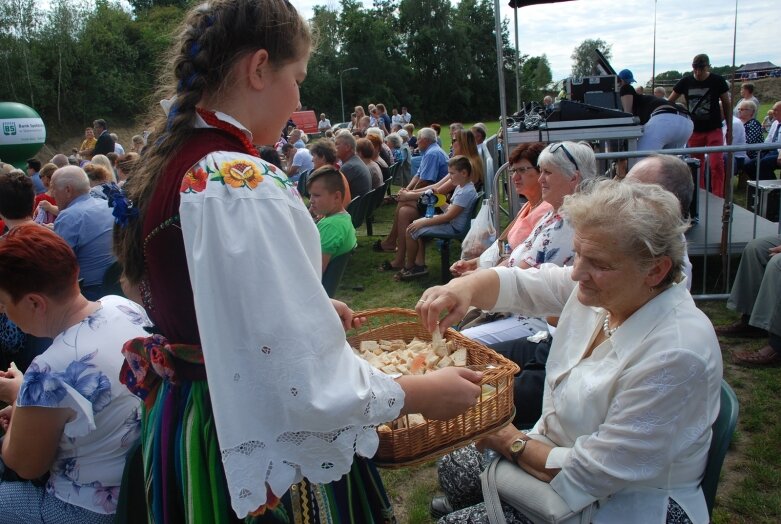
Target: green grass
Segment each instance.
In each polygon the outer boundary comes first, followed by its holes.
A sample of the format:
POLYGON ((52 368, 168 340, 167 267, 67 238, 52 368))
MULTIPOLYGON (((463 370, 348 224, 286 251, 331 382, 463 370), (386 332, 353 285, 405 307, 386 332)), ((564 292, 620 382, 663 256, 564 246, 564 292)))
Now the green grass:
MULTIPOLYGON (((781 404, 781 368, 767 369, 745 369, 730 364, 733 351, 760 348, 767 340, 720 340, 724 357, 724 377, 735 390, 740 402, 740 414, 738 427, 722 472, 713 521, 718 524, 745 523, 781 523, 781 404)), ((378 210, 372 239, 366 236, 365 225, 358 230, 358 248, 348 267, 336 297, 345 301, 356 310, 384 307, 413 307, 424 289, 439 283, 439 254, 433 244, 428 247, 427 258, 430 274, 425 278, 409 282, 394 282, 391 273, 376 271, 382 260, 392 258, 392 254, 372 252, 371 243, 390 230, 393 206, 384 206, 378 210)), ((435 521, 428 516, 428 503, 438 489, 435 463, 430 463, 419 467, 382 471, 382 476, 395 507, 399 524, 429 524, 435 521)), ((731 323, 738 317, 726 308, 724 302, 705 302, 698 305, 716 325, 731 323)), ((459 254, 459 245, 454 241, 450 259, 455 260, 459 254)), ((717 262, 709 265, 709 273, 719 270, 717 262)), ((701 281, 695 264, 694 282, 701 281)))

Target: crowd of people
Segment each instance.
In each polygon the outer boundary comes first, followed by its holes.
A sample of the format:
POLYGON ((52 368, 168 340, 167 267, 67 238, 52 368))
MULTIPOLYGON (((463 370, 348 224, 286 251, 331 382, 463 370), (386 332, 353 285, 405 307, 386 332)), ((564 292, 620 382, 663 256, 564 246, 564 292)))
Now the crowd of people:
MULTIPOLYGON (((754 95, 755 85, 749 82, 741 84, 740 93, 741 97, 733 107, 730 101, 729 86, 725 78, 711 71, 709 57, 705 54, 697 54, 692 61, 692 75, 686 75, 677 82, 668 96, 664 87, 655 87, 653 96, 641 94, 631 85, 636 82, 631 71, 625 68, 618 75, 622 108, 637 117, 643 125, 643 133, 638 142, 638 150, 677 149, 687 147, 717 147, 727 145, 758 144, 764 142, 781 142, 771 129, 778 120, 774 107, 761 123, 756 119, 759 101, 754 95), (677 102, 682 96, 685 100, 685 106, 677 102)), ((775 179, 774 171, 779 167, 777 150, 771 149, 762 152, 757 160, 757 151, 738 151, 733 154, 733 172, 744 179, 754 179, 758 171, 760 180, 775 179)), ((710 179, 705 178, 705 154, 690 155, 700 161, 701 187, 706 187, 717 196, 724 197, 727 157, 721 153, 709 153, 710 179)))
MULTIPOLYGON (((2 522, 306 522, 393 522, 393 508, 371 458, 377 448, 376 426, 410 412, 432 419, 450 419, 478 402, 482 372, 454 366, 423 375, 387 376, 353 354, 344 331, 364 325, 346 304, 329 298, 321 282, 330 261, 356 248, 356 232, 347 206, 396 176, 402 188, 386 202, 394 206, 391 233, 374 243, 373 250, 394 255, 378 268, 403 281, 427 275, 425 236, 463 234, 495 167, 484 124, 450 124, 451 150, 442 149, 438 123, 416 129, 406 107, 388 112, 383 103, 357 106, 345 129, 335 129, 321 113, 316 140, 286 123, 300 105, 298 87, 304 79, 312 41, 309 27, 290 3, 282 0, 225 0, 192 8, 172 46, 168 77, 159 86, 166 99, 155 109, 150 131, 134 136, 127 151, 103 119, 95 119, 79 147, 43 162, 30 158, 26 172, 0 165, 0 353, 9 369, 0 373, 0 428, 4 429, 0 465, 0 513, 2 522)), ((431 502, 441 524, 489 523, 479 479, 491 449, 515 468, 549 485, 574 512, 590 511, 594 522, 619 522, 631 513, 637 522, 708 522, 709 516, 700 484, 718 411, 723 362, 716 335, 768 336, 769 344, 756 353, 738 353, 736 362, 749 365, 781 364, 781 326, 776 288, 781 275, 779 238, 756 239, 746 249, 728 305, 742 315, 737 324, 715 330, 689 294, 691 271, 684 235, 693 184, 688 166, 677 157, 652 155, 634 164, 622 180, 599 180, 593 147, 586 142, 524 143, 507 152, 512 188, 527 201, 504 231, 481 255, 453 263, 450 283, 425 290, 416 306, 422 323, 433 333, 451 326, 518 363, 523 371, 514 380, 517 408, 515 422, 440 460, 439 477, 446 495, 431 502)), ((667 93, 638 94, 631 71, 619 72, 621 104, 645 123, 643 149, 729 144, 745 125, 745 141, 765 140, 748 83, 732 117, 725 79, 710 72, 707 55, 696 55, 692 74, 667 93), (683 95, 688 108, 674 104, 683 95)), ((745 157, 745 170, 759 162, 761 172, 773 178, 779 155, 774 150, 745 157)), ((508 522, 530 522, 520 506, 503 499, 501 510, 508 522)), ((779 142, 781 102, 775 104, 767 141, 779 142)), ((718 159, 711 154, 714 192, 719 185, 718 159)))

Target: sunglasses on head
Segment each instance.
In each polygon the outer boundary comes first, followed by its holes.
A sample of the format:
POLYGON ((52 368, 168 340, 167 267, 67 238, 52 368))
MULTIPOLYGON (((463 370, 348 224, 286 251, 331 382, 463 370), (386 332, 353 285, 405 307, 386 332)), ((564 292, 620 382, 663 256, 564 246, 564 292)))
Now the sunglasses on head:
POLYGON ((574 165, 576 170, 579 171, 579 166, 574 158, 564 145, 564 142, 560 143, 554 144, 550 146, 550 153, 555 153, 557 150, 561 149, 569 160, 574 165))

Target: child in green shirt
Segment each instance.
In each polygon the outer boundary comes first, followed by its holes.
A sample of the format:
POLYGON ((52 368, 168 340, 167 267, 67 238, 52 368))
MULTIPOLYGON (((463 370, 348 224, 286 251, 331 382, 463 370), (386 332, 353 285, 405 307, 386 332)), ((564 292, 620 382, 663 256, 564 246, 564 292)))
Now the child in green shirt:
POLYGON ((351 217, 344 208, 343 197, 345 190, 343 179, 339 171, 330 166, 324 166, 310 173, 307 183, 307 190, 310 195, 310 211, 315 215, 320 215, 324 217, 316 224, 320 234, 322 255, 322 271, 325 272, 329 262, 334 257, 350 252, 355 248, 357 241, 351 217))

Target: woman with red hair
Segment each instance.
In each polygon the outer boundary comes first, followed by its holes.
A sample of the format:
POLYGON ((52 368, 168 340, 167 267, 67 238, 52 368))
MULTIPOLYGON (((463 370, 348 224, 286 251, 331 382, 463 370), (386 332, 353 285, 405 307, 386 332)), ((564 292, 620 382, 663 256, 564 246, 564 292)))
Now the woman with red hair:
POLYGON ((113 522, 126 455, 140 437, 140 401, 118 380, 124 359, 120 349, 127 339, 146 335, 147 316, 139 306, 121 297, 107 296, 96 302, 89 301, 79 292, 77 260, 70 246, 51 230, 37 225, 23 225, 12 230, 0 243, 0 309, 27 334, 55 339, 50 347, 34 359, 23 375, 14 365, 0 377, 0 400, 10 405, 0 412, 0 425, 5 431, 0 459, 0 512, 4 523, 62 522, 79 524, 113 522), (8 469, 23 479, 37 479, 48 474, 46 485, 20 480, 6 480, 11 476, 8 469))

